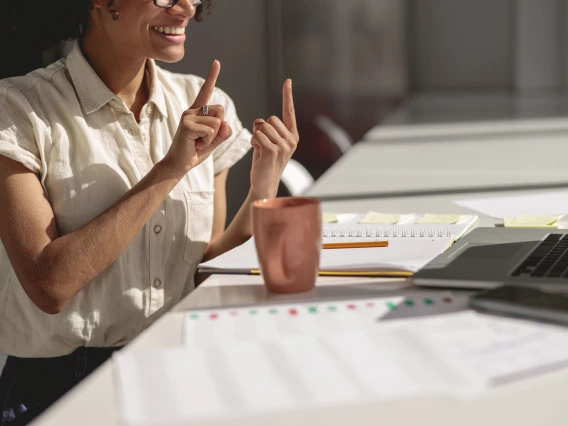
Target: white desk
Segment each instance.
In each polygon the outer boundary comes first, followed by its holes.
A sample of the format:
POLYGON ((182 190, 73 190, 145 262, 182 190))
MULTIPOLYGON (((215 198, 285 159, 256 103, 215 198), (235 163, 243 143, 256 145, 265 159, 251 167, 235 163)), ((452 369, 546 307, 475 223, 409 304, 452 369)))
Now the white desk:
POLYGON ((568 168, 565 163, 568 156, 568 130, 544 135, 524 134, 512 138, 504 137, 485 137, 456 140, 387 143, 369 142, 358 143, 331 167, 313 186, 308 195, 330 200, 343 198, 371 198, 443 194, 449 192, 461 192, 553 187, 563 185, 568 186, 568 168))
MULTIPOLYGON (((499 388, 477 400, 466 403, 444 398, 434 398, 312 411, 308 413, 284 414, 276 416, 226 422, 223 425, 288 425, 292 423, 338 425, 352 424, 365 425, 376 425, 378 420, 384 419, 390 425, 438 425, 442 426, 495 424, 536 425, 565 425, 565 407, 568 402, 568 369, 499 388)), ((181 335, 183 314, 179 311, 190 308, 247 304, 330 299, 348 296, 364 296, 375 294, 411 291, 404 281, 395 279, 376 280, 378 279, 320 277, 316 288, 311 293, 292 295, 274 295, 266 292, 260 277, 220 275, 210 278, 198 289, 177 306, 174 312, 164 316, 124 350, 130 351, 177 346, 181 343, 181 335)), ((111 363, 109 361, 41 416, 35 424, 43 426, 83 426, 116 425, 116 414, 111 363)), ((346 212, 373 209, 396 212, 429 210, 447 213, 463 213, 469 210, 452 204, 453 196, 443 195, 426 197, 329 202, 324 204, 324 210, 346 212)), ((483 216, 479 224, 490 226, 495 223, 494 219, 483 216)), ((463 195, 464 198, 481 197, 489 194, 463 195)))
MULTIPOLYGON (((472 188, 481 178, 486 185, 514 185, 568 182, 568 168, 564 166, 568 146, 560 136, 542 141, 547 148, 555 149, 555 155, 543 156, 532 142, 513 141, 526 149, 512 156, 505 155, 512 142, 491 140, 485 145, 460 143, 460 150, 444 148, 441 144, 426 147, 416 144, 387 145, 359 144, 318 182, 309 195, 332 195, 339 192, 379 192, 381 197, 349 201, 324 202, 324 211, 342 212, 363 211, 371 209, 397 213, 425 211, 447 213, 462 213, 468 210, 450 203, 455 198, 483 197, 491 194, 473 193, 454 196, 443 193, 425 196, 387 198, 384 194, 409 193, 417 190, 434 192, 448 188, 472 188), (388 161, 378 161, 377 152, 388 161), (454 160, 464 156, 461 165, 454 160), (506 172, 502 171, 502 164, 507 164, 506 172), (442 160, 434 164, 432 158, 442 160), (488 159, 487 150, 493 153, 488 159)), ((294 413, 225 422, 224 425, 257 425, 324 424, 330 426, 352 424, 374 426, 379 423, 401 426, 434 425, 438 426, 512 424, 516 426, 530 426, 564 425, 568 400, 568 368, 532 379, 501 387, 473 401, 461 402, 446 398, 432 398, 294 413)), ((315 290, 307 294, 280 296, 270 294, 265 291, 260 277, 227 275, 212 277, 177 306, 175 311, 191 307, 224 306, 281 301, 295 301, 386 293, 411 291, 402 280, 353 279, 321 277, 315 290)), ((116 425, 116 413, 111 362, 107 362, 99 369, 41 416, 34 424, 43 426, 116 425)), ((177 346, 181 343, 182 313, 173 311, 159 320, 124 350, 130 351, 177 346)), ((479 225, 492 225, 495 221, 484 216, 479 225)))

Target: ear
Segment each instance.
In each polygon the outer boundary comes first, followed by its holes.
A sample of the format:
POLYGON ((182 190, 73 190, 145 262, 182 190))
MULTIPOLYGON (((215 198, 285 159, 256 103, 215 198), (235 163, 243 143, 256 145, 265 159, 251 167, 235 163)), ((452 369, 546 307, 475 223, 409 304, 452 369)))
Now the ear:
POLYGON ((96 9, 101 9, 106 8, 106 3, 108 3, 104 0, 91 0, 93 8, 96 9))

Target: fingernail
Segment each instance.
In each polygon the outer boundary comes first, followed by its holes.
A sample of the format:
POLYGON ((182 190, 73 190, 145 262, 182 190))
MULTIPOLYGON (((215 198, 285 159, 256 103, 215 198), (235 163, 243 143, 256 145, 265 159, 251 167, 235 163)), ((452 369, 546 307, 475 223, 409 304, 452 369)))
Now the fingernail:
POLYGON ((292 88, 292 81, 290 78, 288 81, 288 87, 291 88, 292 88))

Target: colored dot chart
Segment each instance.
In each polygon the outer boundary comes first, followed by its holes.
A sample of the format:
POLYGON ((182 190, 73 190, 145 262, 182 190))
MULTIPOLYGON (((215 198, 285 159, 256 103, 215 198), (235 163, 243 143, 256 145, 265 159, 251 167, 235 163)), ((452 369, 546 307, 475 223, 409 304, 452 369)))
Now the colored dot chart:
POLYGON ((239 341, 317 335, 338 332, 361 331, 376 324, 381 319, 401 311, 407 311, 409 315, 415 312, 435 311, 454 303, 453 298, 446 295, 430 297, 399 297, 347 300, 311 303, 306 303, 225 309, 191 311, 187 313, 184 328, 185 343, 193 344, 210 343, 215 341, 222 342, 233 339, 239 341))

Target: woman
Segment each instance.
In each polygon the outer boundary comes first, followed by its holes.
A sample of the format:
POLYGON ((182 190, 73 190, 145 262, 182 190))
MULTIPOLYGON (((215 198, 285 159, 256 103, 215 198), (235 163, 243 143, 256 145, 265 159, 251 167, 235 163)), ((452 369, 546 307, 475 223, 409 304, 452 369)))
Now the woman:
POLYGON ((42 2, 53 18, 42 16, 62 40, 76 32, 80 38, 67 58, 22 77, 0 81, 0 296, 0 351, 9 355, 0 380, 1 426, 27 423, 120 348, 165 313, 193 289, 197 265, 242 243, 252 235, 250 205, 253 200, 275 197, 281 173, 298 143, 290 80, 284 84, 283 119, 255 120, 253 136, 240 124, 232 100, 214 86, 221 67, 216 60, 205 82, 195 76, 174 74, 158 68, 153 59, 169 62, 180 61, 184 55, 184 30, 189 21, 202 13, 205 6, 190 0, 69 0, 60 2, 42 2), (252 144, 254 151, 249 195, 230 226, 225 230, 226 207, 225 186, 228 169, 243 156, 252 144))

